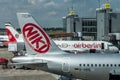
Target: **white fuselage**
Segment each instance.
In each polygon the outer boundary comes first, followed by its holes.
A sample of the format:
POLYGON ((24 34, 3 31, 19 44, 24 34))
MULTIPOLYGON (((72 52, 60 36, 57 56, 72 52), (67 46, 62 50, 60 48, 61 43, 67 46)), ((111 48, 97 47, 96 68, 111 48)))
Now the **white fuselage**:
MULTIPOLYGON (((73 52, 80 52, 80 53, 84 52, 89 53, 93 53, 93 52, 90 51, 93 50, 94 50, 94 53, 100 52, 109 52, 113 53, 111 52, 115 53, 119 51, 119 49, 111 43, 103 41, 58 41, 56 40, 54 41, 59 48, 64 51, 73 52), (103 45, 104 48, 102 48, 103 45)), ((15 44, 19 46, 18 42, 19 43, 23 43, 24 45, 24 41, 20 39, 19 40, 19 41, 15 44)), ((18 47, 13 45, 16 43, 13 44, 11 43, 9 44, 11 49, 11 45, 13 47, 18 47)), ((9 46, 8 47, 9 49, 9 46)))
POLYGON ((85 52, 90 52, 91 50, 95 50, 95 52, 117 52, 120 50, 118 48, 111 43, 110 42, 102 41, 59 41, 55 40, 54 42, 58 45, 58 47, 65 51, 72 51, 70 52, 74 51, 85 52))
POLYGON ((84 80, 110 80, 108 79, 112 76, 110 75, 120 75, 120 54, 65 54, 61 55, 57 54, 59 55, 50 56, 46 56, 40 57, 39 55, 37 56, 38 55, 33 56, 29 56, 19 57, 13 58, 13 61, 16 63, 20 63, 25 66, 28 67, 32 68, 33 69, 40 69, 57 74, 66 76, 70 78, 70 77, 77 78, 84 80), (29 66, 25 64, 22 63, 24 62, 25 62, 33 64, 30 66, 29 64, 29 66), (37 64, 38 63, 40 64, 37 64))
POLYGON ((0 35, 0 42, 9 41, 9 40, 7 35, 0 35))
POLYGON ((6 46, 8 44, 4 43, 9 41, 9 40, 7 35, 0 35, 0 46, 3 47, 1 46, 6 46))

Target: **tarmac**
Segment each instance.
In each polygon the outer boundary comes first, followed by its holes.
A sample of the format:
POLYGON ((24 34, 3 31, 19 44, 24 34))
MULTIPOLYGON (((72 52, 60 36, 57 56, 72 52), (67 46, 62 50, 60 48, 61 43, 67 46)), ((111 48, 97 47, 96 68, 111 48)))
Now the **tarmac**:
POLYGON ((8 69, 4 70, 0 70, 0 80, 57 80, 52 74, 39 70, 40 71, 36 70, 15 70, 13 69, 9 70, 11 69, 8 69))
MULTIPOLYGON (((56 75, 49 73, 39 70, 23 70, 9 69, 4 69, 0 68, 0 80, 58 80, 57 77, 58 79, 58 75, 56 75)), ((8 60, 12 58, 13 56, 12 52, 8 52, 8 49, 6 48, 0 48, 0 57, 2 57, 8 59, 8 60)))

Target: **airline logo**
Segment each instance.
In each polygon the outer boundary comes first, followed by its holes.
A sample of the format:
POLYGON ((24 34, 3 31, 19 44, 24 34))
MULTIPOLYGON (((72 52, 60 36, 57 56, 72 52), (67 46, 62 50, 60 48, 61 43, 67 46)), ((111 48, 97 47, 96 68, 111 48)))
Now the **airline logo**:
POLYGON ((57 43, 58 47, 63 48, 67 48, 68 46, 68 44, 66 43, 61 43, 63 44, 58 44, 57 43))
POLYGON ((46 34, 45 33, 40 27, 35 24, 31 23, 28 23, 24 25, 22 30, 23 34, 24 37, 29 46, 35 51, 39 53, 43 53, 43 54, 47 52, 48 52, 48 51, 50 48, 50 41, 46 34))
POLYGON ((10 42, 18 42, 16 40, 9 29, 7 28, 6 27, 6 31, 10 42))
POLYGON ((84 43, 78 44, 80 43, 76 44, 78 43, 74 44, 74 48, 87 48, 92 49, 101 48, 102 47, 101 44, 97 43, 84 43))
POLYGON ((75 43, 70 45, 69 43, 69 45, 66 43, 61 43, 63 44, 59 44, 57 45, 61 48, 66 48, 70 47, 74 48, 78 49, 76 48, 80 48, 93 49, 102 48, 102 45, 99 43, 75 43))

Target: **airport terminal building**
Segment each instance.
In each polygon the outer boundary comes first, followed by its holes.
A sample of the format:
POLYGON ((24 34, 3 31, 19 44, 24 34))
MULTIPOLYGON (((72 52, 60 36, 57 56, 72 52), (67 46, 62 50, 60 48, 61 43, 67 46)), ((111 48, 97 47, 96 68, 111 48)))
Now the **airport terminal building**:
POLYGON ((76 15, 72 9, 70 12, 70 14, 65 17, 63 17, 63 27, 65 32, 69 33, 74 32, 76 34, 77 32, 79 38, 80 37, 81 37, 82 35, 83 39, 88 40, 106 40, 107 37, 108 39, 108 34, 111 33, 120 33, 120 26, 119 28, 120 22, 119 23, 120 19, 120 12, 115 12, 110 8, 110 4, 105 4, 105 7, 103 8, 97 8, 96 11, 96 17, 92 18, 82 18, 77 15, 77 13, 76 15), (80 32, 80 36, 79 34, 80 32))
MULTIPOLYGON (((110 8, 110 4, 105 4, 105 7, 101 8, 97 8, 96 11, 96 16, 94 17, 78 17, 80 16, 74 13, 74 10, 70 10, 70 13, 66 16, 62 18, 63 22, 63 30, 67 33, 72 33, 74 34, 74 38, 72 35, 72 38, 66 38, 69 40, 73 39, 76 40, 107 40, 107 41, 111 40, 112 37, 112 40, 116 40, 117 38, 117 42, 118 40, 120 45, 120 26, 119 28, 120 22, 119 23, 120 19, 120 12, 116 12, 114 11, 110 8), (110 39, 109 36, 112 36, 110 39), (115 35, 117 36, 114 36, 115 35)), ((5 31, 5 29, 0 29, 1 34, 6 34, 5 31)))

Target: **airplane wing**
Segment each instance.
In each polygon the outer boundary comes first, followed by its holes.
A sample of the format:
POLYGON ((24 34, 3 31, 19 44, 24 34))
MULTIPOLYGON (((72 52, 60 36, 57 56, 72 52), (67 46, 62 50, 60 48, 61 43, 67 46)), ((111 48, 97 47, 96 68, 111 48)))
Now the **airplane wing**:
POLYGON ((47 64, 47 62, 24 62, 22 63, 9 63, 12 65, 29 65, 34 64, 32 65, 37 64, 47 64))
POLYGON ((8 65, 12 68, 19 69, 33 69, 31 70, 40 69, 38 68, 44 69, 45 68, 46 70, 47 64, 46 62, 42 63, 36 62, 32 63, 34 62, 31 63, 29 62, 27 63, 11 63, 8 65))

